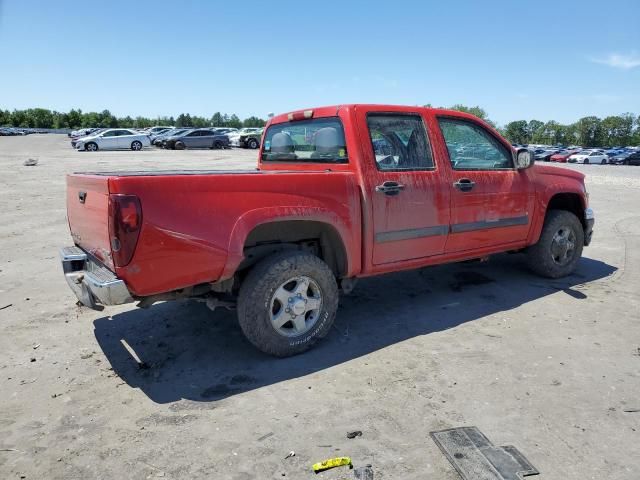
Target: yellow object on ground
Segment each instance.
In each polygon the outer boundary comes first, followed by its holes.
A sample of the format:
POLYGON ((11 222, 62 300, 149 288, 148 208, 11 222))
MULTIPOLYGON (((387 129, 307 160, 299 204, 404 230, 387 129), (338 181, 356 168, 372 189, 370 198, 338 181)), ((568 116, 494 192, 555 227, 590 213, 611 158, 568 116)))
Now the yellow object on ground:
POLYGON ((315 473, 341 466, 351 466, 352 462, 350 457, 338 457, 332 458, 319 463, 315 463, 312 467, 315 473))

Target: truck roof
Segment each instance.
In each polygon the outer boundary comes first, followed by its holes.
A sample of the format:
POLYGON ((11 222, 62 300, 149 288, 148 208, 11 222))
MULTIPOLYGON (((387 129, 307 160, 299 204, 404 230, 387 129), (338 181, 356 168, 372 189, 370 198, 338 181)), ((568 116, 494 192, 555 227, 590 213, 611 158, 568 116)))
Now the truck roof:
POLYGON ((279 114, 271 118, 267 125, 274 123, 282 123, 290 121, 289 115, 303 113, 307 111, 313 111, 313 117, 322 117, 337 116, 340 110, 350 110, 359 108, 376 110, 381 111, 410 111, 414 112, 419 111, 428 111, 438 115, 457 116, 455 117, 478 119, 478 117, 468 113, 455 110, 429 107, 405 105, 381 104, 340 104, 334 105, 301 109, 279 114))

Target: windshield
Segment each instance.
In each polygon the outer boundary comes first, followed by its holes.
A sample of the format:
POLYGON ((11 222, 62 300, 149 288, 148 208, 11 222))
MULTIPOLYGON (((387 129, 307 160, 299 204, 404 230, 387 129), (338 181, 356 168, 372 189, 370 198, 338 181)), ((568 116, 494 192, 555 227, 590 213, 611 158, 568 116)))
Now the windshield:
POLYGON ((262 158, 263 161, 281 161, 332 163, 346 163, 348 159, 347 154, 343 127, 341 121, 336 117, 316 119, 275 124, 269 127, 264 138, 262 158))

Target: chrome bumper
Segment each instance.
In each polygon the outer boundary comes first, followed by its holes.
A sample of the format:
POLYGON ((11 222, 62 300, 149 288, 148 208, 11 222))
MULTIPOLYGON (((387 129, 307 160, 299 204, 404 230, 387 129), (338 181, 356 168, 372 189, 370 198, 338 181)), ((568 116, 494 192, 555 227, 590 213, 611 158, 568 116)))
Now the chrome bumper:
POLYGON ((60 252, 63 271, 68 284, 81 303, 89 308, 98 309, 97 304, 109 306, 129 303, 134 301, 125 283, 112 272, 88 255, 82 249, 75 247, 63 247, 60 252))
POLYGON ((586 207, 584 217, 585 215, 584 245, 587 246, 591 243, 595 221, 595 216, 594 212, 591 208, 587 208, 586 207))

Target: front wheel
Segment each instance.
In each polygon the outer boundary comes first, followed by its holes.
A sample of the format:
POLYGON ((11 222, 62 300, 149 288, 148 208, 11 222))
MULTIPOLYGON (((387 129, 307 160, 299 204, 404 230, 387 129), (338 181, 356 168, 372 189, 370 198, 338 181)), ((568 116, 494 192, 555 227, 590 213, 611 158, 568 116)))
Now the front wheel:
POLYGON ((537 243, 529 248, 527 252, 527 261, 530 269, 542 276, 550 278, 559 278, 571 274, 576 268, 581 256, 584 244, 584 231, 580 220, 571 212, 563 210, 550 210, 547 214, 541 234, 537 243))
POLYGON ((183 150, 185 149, 185 145, 183 142, 179 141, 177 143, 176 141, 173 148, 177 150, 183 150))
POLYGON ((254 140, 253 138, 249 140, 247 144, 250 149, 256 149, 259 147, 259 143, 255 138, 254 140))
POLYGON ((222 142, 218 141, 215 141, 212 146, 213 149, 222 149, 223 147, 223 146, 222 142))
POLYGON ((602 165, 608 164, 607 163, 606 159, 602 159, 601 162, 602 165))
POLYGON ((590 164, 589 159, 584 159, 583 164, 589 164, 589 162, 590 164))
POLYGON ((90 142, 85 145, 85 150, 88 151, 96 151, 98 150, 98 146, 97 144, 93 142, 90 142))
POLYGON ((286 251, 264 259, 249 273, 242 285, 238 299, 238 318, 240 326, 248 340, 261 351, 279 357, 285 357, 301 353, 310 348, 328 333, 334 321, 338 305, 338 290, 335 277, 325 262, 313 255, 299 251, 286 251))
POLYGON ((143 147, 141 142, 139 141, 133 141, 131 145, 131 150, 135 151, 139 151, 142 150, 143 147))

